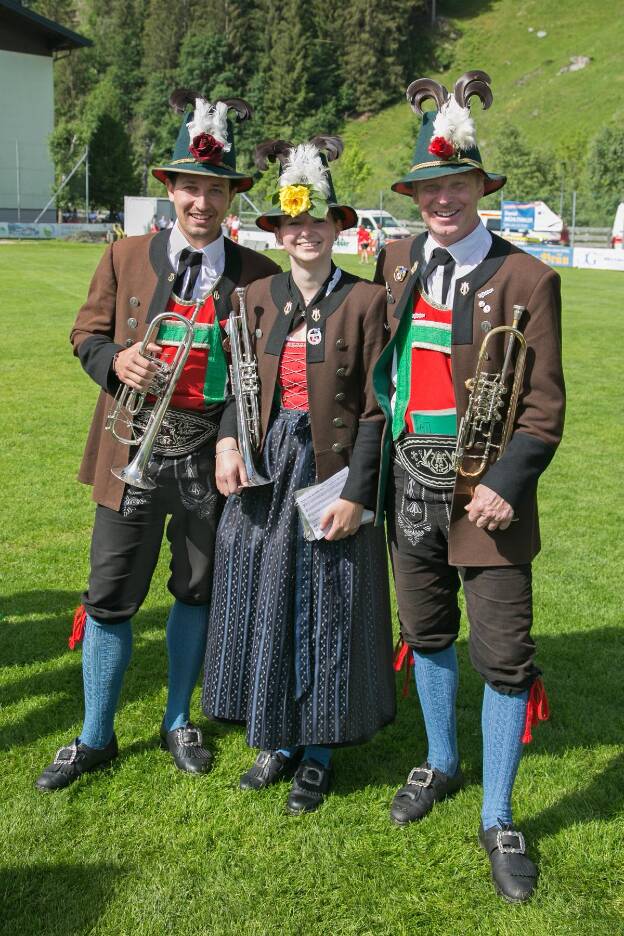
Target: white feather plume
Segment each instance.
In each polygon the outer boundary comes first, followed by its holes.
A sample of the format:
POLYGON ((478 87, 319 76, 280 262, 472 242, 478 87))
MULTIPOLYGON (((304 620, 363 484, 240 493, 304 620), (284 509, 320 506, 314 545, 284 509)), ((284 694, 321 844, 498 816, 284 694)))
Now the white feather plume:
POLYGON ((211 103, 202 98, 197 98, 195 102, 195 108, 192 121, 188 124, 189 133, 191 141, 196 136, 202 133, 210 134, 223 145, 223 150, 228 153, 232 147, 228 139, 227 124, 228 107, 224 102, 211 103))
POLYGON ((460 150, 466 150, 476 145, 476 130, 468 108, 460 106, 452 94, 441 107, 434 121, 433 132, 435 136, 441 136, 450 141, 460 150))
POLYGON ((323 165, 318 149, 314 145, 308 143, 298 145, 291 150, 285 163, 279 182, 281 187, 290 185, 305 184, 310 185, 321 194, 324 198, 328 198, 330 193, 329 185, 326 178, 328 169, 323 165))

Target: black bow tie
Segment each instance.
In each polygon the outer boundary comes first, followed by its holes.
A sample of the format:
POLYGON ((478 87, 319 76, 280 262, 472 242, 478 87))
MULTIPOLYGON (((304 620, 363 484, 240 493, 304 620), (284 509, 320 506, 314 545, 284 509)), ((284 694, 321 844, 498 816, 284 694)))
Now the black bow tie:
POLYGON ((434 249, 426 266, 420 277, 424 287, 427 288, 427 281, 434 271, 440 266, 444 267, 442 290, 442 304, 446 303, 451 281, 455 267, 455 261, 452 256, 446 249, 440 248, 434 249))
POLYGON ((181 253, 179 258, 177 274, 173 287, 173 292, 181 299, 188 301, 192 300, 194 290, 201 268, 203 256, 201 252, 193 250, 189 248, 184 248, 181 253), (188 269, 189 273, 185 283, 185 277, 188 269))

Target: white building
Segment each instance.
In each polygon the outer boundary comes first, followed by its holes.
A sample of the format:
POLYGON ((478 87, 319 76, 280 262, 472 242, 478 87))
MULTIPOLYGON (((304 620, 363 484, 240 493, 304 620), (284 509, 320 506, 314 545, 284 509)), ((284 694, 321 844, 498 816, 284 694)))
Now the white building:
MULTIPOLYGON (((17 0, 0 0, 0 221, 33 221, 53 194, 54 168, 48 145, 49 137, 54 127, 54 96, 53 67, 54 57, 91 44, 89 40, 26 8, 17 0)), ((41 221, 55 221, 55 211, 53 206, 42 217, 41 221)))

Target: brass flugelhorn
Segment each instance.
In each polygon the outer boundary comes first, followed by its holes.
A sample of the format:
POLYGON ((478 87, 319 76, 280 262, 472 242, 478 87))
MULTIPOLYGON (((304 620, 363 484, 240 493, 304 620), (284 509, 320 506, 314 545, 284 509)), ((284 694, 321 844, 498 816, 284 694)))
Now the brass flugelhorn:
POLYGON ((148 466, 152 456, 154 445, 180 376, 192 347, 195 321, 204 300, 200 299, 196 301, 190 318, 171 312, 164 312, 154 317, 147 330, 138 352, 158 368, 148 389, 142 393, 122 383, 116 394, 113 407, 108 416, 105 427, 117 441, 125 445, 139 447, 129 465, 110 468, 113 475, 130 486, 145 490, 153 490, 157 485, 148 475, 148 466), (183 327, 184 335, 171 362, 164 361, 147 350, 149 344, 157 338, 160 326, 163 321, 174 322, 183 327), (135 420, 144 405, 148 395, 156 397, 143 432, 138 432, 135 420))
POLYGON ((467 408, 459 426, 453 467, 464 478, 478 478, 490 464, 501 456, 511 437, 519 397, 523 383, 527 346, 526 340, 518 325, 527 307, 520 305, 513 305, 513 325, 495 327, 486 334, 480 349, 475 376, 466 381, 466 386, 470 393, 467 408), (489 374, 485 369, 490 343, 494 337, 502 334, 509 335, 501 372, 489 374), (512 366, 514 373, 511 389, 506 385, 512 366), (513 365, 513 353, 517 342, 519 352, 513 365))
POLYGON ((261 439, 261 428, 259 404, 259 383, 257 362, 253 353, 247 323, 244 288, 239 287, 235 290, 239 300, 239 316, 232 310, 229 315, 228 334, 231 352, 230 376, 232 392, 236 403, 238 438, 238 446, 245 465, 249 486, 253 487, 271 483, 258 470, 255 465, 255 458, 259 451, 261 439))

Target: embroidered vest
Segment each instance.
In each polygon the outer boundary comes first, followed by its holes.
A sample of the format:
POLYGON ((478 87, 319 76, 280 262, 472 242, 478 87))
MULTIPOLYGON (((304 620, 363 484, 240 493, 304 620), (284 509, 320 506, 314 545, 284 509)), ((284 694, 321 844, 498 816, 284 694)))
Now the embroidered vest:
POLYGON ((397 439, 403 431, 420 435, 456 436, 456 411, 451 366, 451 332, 452 310, 436 304, 417 289, 414 296, 412 317, 401 330, 396 346, 397 360, 397 382, 393 421, 393 438, 397 439))
MULTIPOLYGON (((213 297, 209 293, 199 311, 194 326, 194 341, 171 401, 172 407, 202 411, 216 403, 223 402, 225 398, 228 372, 226 359, 222 344, 222 331, 216 313, 213 297)), ((156 342, 162 348, 161 359, 171 362, 185 334, 184 327, 175 321, 162 320, 156 342)), ((181 300, 172 295, 165 310, 190 318, 196 303, 181 300)))

